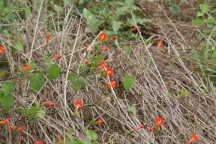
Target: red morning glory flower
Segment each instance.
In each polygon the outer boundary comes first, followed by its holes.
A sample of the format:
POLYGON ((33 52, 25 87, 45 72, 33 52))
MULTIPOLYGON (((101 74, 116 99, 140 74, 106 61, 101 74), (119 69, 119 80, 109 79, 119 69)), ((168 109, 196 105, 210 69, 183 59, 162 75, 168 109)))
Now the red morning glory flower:
POLYGON ((99 39, 102 41, 106 39, 106 34, 105 33, 101 33, 100 35, 99 33, 99 39))

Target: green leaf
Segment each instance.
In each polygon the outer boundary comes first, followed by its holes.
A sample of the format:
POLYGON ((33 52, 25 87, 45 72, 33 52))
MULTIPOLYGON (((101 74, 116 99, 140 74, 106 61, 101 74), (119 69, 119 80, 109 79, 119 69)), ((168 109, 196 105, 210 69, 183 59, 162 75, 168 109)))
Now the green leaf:
POLYGON ((71 139, 69 143, 70 144, 84 144, 82 142, 76 139, 71 139))
POLYGON ((134 4, 134 0, 125 0, 125 5, 129 7, 133 6, 134 4))
POLYGON ((90 32, 93 31, 91 32, 96 32, 97 31, 99 26, 100 26, 102 22, 97 19, 95 15, 88 10, 89 9, 84 8, 83 13, 85 20, 86 18, 86 22, 88 26, 87 28, 86 26, 86 31, 90 32))
POLYGON ((90 130, 87 129, 86 133, 89 140, 94 141, 96 141, 98 137, 97 136, 97 135, 94 131, 90 130))
POLYGON ((174 4, 176 0, 168 0, 169 4, 174 4))
POLYGON ((136 115, 136 107, 132 105, 128 105, 129 112, 130 110, 132 112, 135 117, 136 115))
POLYGON ((19 39, 18 41, 17 39, 16 44, 17 49, 23 52, 24 50, 24 48, 22 43, 19 39))
POLYGON ((10 35, 8 31, 9 30, 4 29, 6 30, 3 30, 5 36, 8 38, 10 37, 10 35))
POLYGON ((30 77, 30 87, 32 88, 32 92, 34 93, 38 93, 36 92, 39 91, 42 87, 44 83, 44 73, 43 72, 39 72, 39 73, 32 74, 30 77))
POLYGON ((40 110, 36 113, 35 118, 42 118, 40 119, 44 118, 44 117, 46 113, 45 111, 41 110, 40 110))
POLYGON ((54 80, 61 74, 61 70, 59 66, 56 64, 51 65, 48 69, 48 77, 50 80, 54 80))
POLYGON ((47 56, 45 58, 45 64, 48 68, 52 65, 51 60, 51 58, 47 56))
POLYGON ((36 69, 37 67, 36 63, 32 62, 30 62, 29 65, 31 67, 31 71, 36 69))
POLYGON ((2 71, 0 73, 0 78, 4 76, 6 73, 2 71))
POLYGON ((14 103, 14 98, 12 94, 10 93, 9 92, 6 96, 2 91, 0 94, 0 101, 3 109, 8 112, 10 108, 14 103))
POLYGON ((135 79, 136 78, 132 77, 125 76, 123 79, 123 85, 127 93, 129 90, 129 89, 135 81, 135 79))
POLYGON ((200 19, 194 19, 196 20, 192 20, 192 26, 194 27, 200 24, 204 24, 204 20, 200 19))
POLYGON ((179 96, 185 96, 189 94, 190 93, 186 90, 182 90, 179 94, 179 96))
POLYGON ((176 16, 177 15, 179 14, 180 10, 179 6, 177 5, 172 5, 169 9, 172 14, 176 16))
POLYGON ((77 75, 73 74, 71 75, 69 75, 68 80, 71 80, 72 82, 72 88, 74 89, 75 93, 79 90, 78 89, 84 86, 86 81, 83 77, 78 77, 77 75))
POLYGON ((112 27, 113 31, 117 33, 120 28, 121 24, 121 22, 117 21, 113 21, 112 23, 112 27))
POLYGON ((14 88, 14 84, 13 83, 5 82, 4 82, 2 86, 2 93, 3 91, 4 95, 8 95, 13 89, 14 88))
POLYGON ((203 14, 205 14, 209 11, 208 4, 206 3, 202 3, 204 4, 200 4, 200 8, 203 14))
POLYGON ((2 84, 2 90, 0 94, 0 101, 3 109, 8 112, 10 107, 12 106, 14 102, 14 98, 12 94, 11 93, 14 87, 14 84, 13 83, 5 82, 2 84))
POLYGON ((97 20, 95 15, 88 10, 89 9, 84 8, 83 13, 85 19, 86 17, 87 23, 88 25, 93 26, 95 23, 96 25, 96 22, 97 20))

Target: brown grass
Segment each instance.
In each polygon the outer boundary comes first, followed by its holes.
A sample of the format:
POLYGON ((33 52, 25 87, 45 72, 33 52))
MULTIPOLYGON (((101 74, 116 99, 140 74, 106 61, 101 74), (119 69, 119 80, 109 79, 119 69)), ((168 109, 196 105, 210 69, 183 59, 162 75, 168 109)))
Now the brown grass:
MULTIPOLYGON (((36 141, 44 141, 45 144, 50 144, 57 143, 57 136, 61 136, 64 139, 66 132, 71 128, 75 129, 69 137, 82 140, 86 138, 85 128, 93 130, 98 134, 98 143, 106 142, 106 144, 180 144, 185 143, 192 137, 191 134, 194 133, 199 137, 199 144, 212 144, 216 142, 215 130, 214 127, 216 119, 215 94, 215 87, 211 83, 211 92, 201 95, 200 91, 208 90, 199 75, 199 69, 193 61, 191 51, 194 47, 191 43, 199 43, 194 37, 195 29, 191 27, 191 21, 196 13, 198 6, 197 2, 190 1, 188 7, 180 6, 183 10, 179 17, 170 18, 171 16, 167 8, 167 2, 163 1, 156 3, 151 8, 151 1, 146 6, 144 1, 136 2, 144 9, 152 9, 151 16, 157 23, 151 26, 158 28, 156 32, 150 32, 151 36, 146 40, 142 40, 141 35, 141 31, 138 30, 138 37, 137 41, 129 42, 115 40, 115 47, 109 46, 109 51, 102 56, 107 58, 107 63, 114 71, 114 76, 111 78, 116 80, 118 86, 113 91, 109 89, 105 90, 107 79, 100 79, 100 72, 80 74, 85 76, 88 81, 85 88, 80 89, 76 95, 71 86, 71 82, 66 80, 67 74, 71 74, 72 70, 79 74, 75 67, 79 66, 78 56, 87 59, 96 55, 95 48, 99 43, 96 39, 96 34, 93 38, 84 33, 84 20, 67 16, 73 8, 65 9, 65 15, 62 17, 54 16, 53 20, 58 23, 62 19, 64 22, 62 30, 58 25, 55 25, 55 31, 50 32, 52 35, 48 48, 45 47, 46 34, 48 22, 54 24, 52 20, 47 20, 42 18, 38 20, 39 8, 37 13, 33 13, 32 19, 23 21, 21 26, 17 23, 13 24, 15 28, 14 35, 9 39, 0 34, 0 41, 7 51, 5 59, 9 62, 9 67, 7 70, 9 76, 1 80, 0 84, 7 80, 16 83, 14 92, 15 100, 15 104, 8 114, 0 109, 2 117, 8 117, 11 124, 16 126, 23 125, 25 131, 20 135, 16 135, 1 127, 0 136, 0 142, 10 144, 31 144, 36 141), (32 94, 29 84, 29 80, 23 79, 23 77, 16 77, 16 72, 21 70, 28 60, 35 62, 39 67, 38 71, 46 69, 44 62, 44 57, 48 55, 52 56, 57 54, 64 55, 62 59, 52 61, 61 67, 64 72, 56 81, 51 81, 46 77, 45 86, 36 94, 32 94), (47 113, 44 119, 37 119, 33 126, 30 126, 26 118, 15 112, 15 108, 31 108, 32 105, 41 104, 48 101, 56 102, 56 106, 53 108, 42 107, 47 113), (124 91, 122 79, 124 75, 134 76, 136 80, 128 94, 124 91), (154 119, 161 116, 165 121, 158 134, 154 134, 147 131, 147 127, 155 127, 154 119), (72 117, 75 108, 73 104, 75 100, 81 100, 86 104, 80 111, 77 118, 72 117), (11 48, 15 48, 15 41, 18 39, 23 42, 25 50, 16 54, 16 56, 12 55, 11 48), (168 47, 158 48, 152 43, 156 40, 164 40, 168 43, 168 47), (146 124, 144 128, 128 136, 128 131, 137 127, 142 123, 146 124), (90 120, 97 120, 100 117, 104 123, 102 126, 94 126, 90 125, 90 120), (128 59, 126 52, 119 46, 126 45, 131 46, 131 55, 128 59), (135 118, 127 107, 131 104, 137 108, 137 115, 135 118), (83 43, 92 42, 88 52, 84 51, 83 43), (181 97, 177 94, 183 90, 187 90, 191 94, 181 97), (22 38, 15 35, 18 32, 23 34, 22 38), (111 97, 111 101, 106 100, 107 96, 111 97), (194 114, 195 109, 199 114, 194 114), (167 96, 168 92, 173 95, 167 96)), ((45 15, 41 12, 41 16, 45 15)))

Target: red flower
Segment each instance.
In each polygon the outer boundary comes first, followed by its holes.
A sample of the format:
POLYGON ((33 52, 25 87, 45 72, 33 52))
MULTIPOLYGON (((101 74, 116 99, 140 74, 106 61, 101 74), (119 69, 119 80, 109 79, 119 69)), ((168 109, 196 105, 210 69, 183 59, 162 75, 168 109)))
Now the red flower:
POLYGON ((88 64, 88 60, 82 59, 80 60, 82 61, 87 64, 88 64))
POLYGON ((155 118, 156 127, 162 126, 164 124, 164 120, 161 118, 155 118))
POLYGON ((104 62, 99 63, 102 64, 95 70, 101 70, 103 68, 107 68, 109 66, 104 62))
POLYGON ((115 40, 116 38, 116 36, 112 36, 108 39, 111 40, 115 40))
POLYGON ((137 28, 136 26, 131 29, 129 30, 132 32, 138 29, 137 28))
POLYGON ((146 129, 150 132, 154 131, 153 130, 153 128, 149 127, 146 129))
POLYGON ((0 53, 5 53, 5 49, 2 49, 4 48, 0 46, 0 53))
POLYGON ((109 16, 113 16, 115 13, 113 9, 112 11, 109 15, 109 16))
POLYGON ((55 106, 55 103, 51 102, 52 103, 47 103, 43 105, 49 107, 55 106))
POLYGON ((163 41, 158 41, 157 47, 163 47, 163 41))
POLYGON ((105 33, 101 33, 100 35, 99 33, 99 39, 102 41, 106 39, 106 34, 105 33))
POLYGON ((43 144, 43 142, 39 141, 37 141, 33 144, 43 144))
POLYGON ((59 55, 56 55, 51 58, 54 58, 59 59, 63 57, 59 55))
POLYGON ((8 125, 9 122, 8 119, 4 119, 6 120, 0 121, 0 125, 4 125, 2 124, 7 125, 8 125))
POLYGON ((108 48, 101 48, 100 52, 101 51, 108 51, 108 48))
POLYGON ((13 128, 15 127, 11 126, 9 127, 10 131, 13 131, 15 129, 13 128))
POLYGON ((100 119, 98 119, 95 124, 97 124, 102 125, 103 123, 104 122, 100 119))
POLYGON ((23 127, 21 126, 19 126, 19 132, 20 134, 23 130, 23 127))
POLYGON ((106 71, 106 73, 109 77, 112 76, 113 72, 111 68, 107 68, 106 71))
POLYGON ((60 136, 57 136, 58 142, 61 144, 63 144, 63 142, 60 136))
POLYGON ((144 127, 144 124, 141 124, 140 126, 132 130, 130 130, 130 133, 132 133, 139 130, 140 129, 144 127))
POLYGON ((24 66, 24 71, 30 70, 30 65, 26 64, 25 68, 24 66))
POLYGON ((189 144, 193 141, 198 141, 199 140, 197 136, 194 134, 192 134, 192 138, 185 144, 189 144))
POLYGON ((108 86, 107 84, 107 88, 111 87, 116 88, 117 85, 115 81, 113 80, 111 80, 111 82, 108 86))
POLYGON ((47 34, 46 43, 47 47, 48 45, 48 43, 50 39, 51 35, 49 34, 47 34))
POLYGON ((88 48, 88 44, 86 43, 85 42, 84 46, 87 51, 88 48))
POLYGON ((80 101, 75 101, 75 103, 74 103, 76 107, 75 112, 78 112, 78 109, 82 107, 83 107, 83 103, 80 101))

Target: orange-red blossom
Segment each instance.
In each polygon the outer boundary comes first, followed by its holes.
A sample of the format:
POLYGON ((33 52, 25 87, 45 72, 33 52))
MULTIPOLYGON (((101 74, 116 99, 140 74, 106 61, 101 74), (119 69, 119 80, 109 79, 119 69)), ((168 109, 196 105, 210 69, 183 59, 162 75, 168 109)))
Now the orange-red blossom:
POLYGON ((81 61, 82 61, 87 64, 88 64, 88 60, 84 59, 81 59, 81 61))
POLYGON ((112 36, 108 39, 111 40, 115 40, 116 38, 116 36, 112 36))
POLYGON ((9 128, 11 132, 12 131, 14 130, 14 126, 10 126, 9 128))
POLYGON ((108 51, 108 48, 101 48, 100 51, 108 51))
POLYGON ((74 103, 76 107, 75 112, 77 113, 79 108, 83 107, 83 103, 80 101, 75 101, 75 103, 74 103))
POLYGON ((104 40, 106 39, 106 34, 105 33, 101 33, 100 35, 99 33, 99 40, 103 41, 104 40))
POLYGON ((102 64, 95 70, 100 70, 104 68, 107 68, 109 66, 104 62, 99 63, 102 64))
POLYGON ((137 28, 136 26, 131 29, 129 30, 132 32, 138 29, 137 28))
POLYGON ((163 47, 163 41, 158 41, 157 47, 163 47))
POLYGON ((5 53, 5 49, 2 49, 4 48, 0 46, 0 53, 5 53))
POLYGON ((19 126, 19 133, 22 133, 23 129, 23 127, 21 126, 19 126))
POLYGON ((114 71, 110 68, 107 68, 105 72, 109 77, 112 76, 113 72, 114 71))
POLYGON ((56 55, 51 58, 54 58, 59 59, 63 57, 60 55, 56 55))
POLYGON ((157 129, 160 125, 161 127, 164 123, 164 120, 161 118, 155 118, 155 122, 157 129))
POLYGON ((8 119, 4 119, 6 120, 0 121, 0 125, 8 125, 9 122, 8 119))
POLYGON ((26 64, 26 66, 24 68, 24 72, 28 70, 30 70, 31 66, 30 68, 30 65, 26 64))
POLYGON ((103 123, 104 122, 100 119, 99 119, 94 123, 97 124, 102 125, 103 123))
POLYGON ((37 141, 33 144, 43 144, 43 142, 39 141, 37 141))
POLYGON ((47 34, 46 43, 46 45, 47 47, 51 36, 50 34, 47 34))
POLYGON ((58 142, 61 144, 63 144, 63 142, 60 136, 57 136, 58 142))
POLYGON ((117 85, 115 81, 113 80, 110 81, 111 83, 107 85, 107 88, 114 87, 112 88, 116 88, 117 85))
POLYGON ((192 134, 192 138, 185 144, 189 144, 193 141, 198 141, 199 140, 197 136, 194 134, 192 134))
POLYGON ((132 130, 130 130, 130 133, 132 133, 139 130, 140 129, 144 127, 144 124, 141 124, 140 126, 132 130))
POLYGON ((48 103, 44 104, 44 106, 50 107, 55 106, 55 103, 53 102, 48 103))

